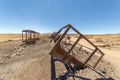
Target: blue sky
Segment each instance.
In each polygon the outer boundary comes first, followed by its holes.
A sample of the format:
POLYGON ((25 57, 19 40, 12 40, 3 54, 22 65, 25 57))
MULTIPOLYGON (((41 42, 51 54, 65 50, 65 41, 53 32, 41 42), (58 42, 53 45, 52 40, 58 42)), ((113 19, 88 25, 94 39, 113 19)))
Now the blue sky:
POLYGON ((60 28, 68 24, 71 24, 82 33, 88 34, 92 34, 115 33, 120 33, 120 0, 0 0, 0 33, 21 33, 21 30, 26 29, 31 29, 37 31, 41 33, 44 33, 56 31, 60 28))

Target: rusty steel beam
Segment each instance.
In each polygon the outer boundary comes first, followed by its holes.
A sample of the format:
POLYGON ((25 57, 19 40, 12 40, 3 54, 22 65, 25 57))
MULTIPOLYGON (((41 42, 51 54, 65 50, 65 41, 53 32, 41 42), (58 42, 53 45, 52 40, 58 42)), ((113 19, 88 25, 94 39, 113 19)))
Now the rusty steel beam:
POLYGON ((94 66, 93 67, 94 69, 103 57, 105 55, 101 55, 101 56, 94 66))
POLYGON ((22 32, 34 33, 38 33, 38 32, 31 30, 22 30, 22 32))
POLYGON ((85 66, 86 64, 91 58, 95 53, 97 51, 97 47, 93 52, 87 59, 84 64, 85 66))

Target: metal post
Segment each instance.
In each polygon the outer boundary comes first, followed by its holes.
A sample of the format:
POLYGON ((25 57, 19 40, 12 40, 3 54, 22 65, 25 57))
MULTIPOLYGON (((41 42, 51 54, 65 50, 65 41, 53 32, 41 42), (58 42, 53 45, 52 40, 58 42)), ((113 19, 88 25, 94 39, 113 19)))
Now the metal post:
POLYGON ((33 33, 34 39, 35 41, 35 34, 37 33, 33 33))
POLYGON ((61 35, 55 46, 57 46, 61 41, 69 30, 71 28, 68 26, 64 33, 63 32, 62 37, 61 35))
POLYGON ((55 61, 53 57, 51 55, 51 80, 56 80, 56 76, 55 65, 55 61))
POLYGON ((68 52, 70 55, 70 53, 75 46, 78 42, 82 36, 80 35, 78 39, 76 41, 68 52))
POLYGON ((23 30, 22 32, 22 42, 23 40, 23 30))
POLYGON ((100 61, 104 55, 102 53, 101 56, 97 62, 94 66, 93 68, 97 67, 96 66, 100 61))
POLYGON ((26 43, 27 41, 27 31, 25 35, 26 35, 26 43))
POLYGON ((85 62, 84 65, 85 67, 85 65, 95 53, 97 51, 97 47, 93 52, 88 58, 85 62))
POLYGON ((31 33, 30 31, 29 35, 30 33, 30 39, 31 41, 31 36, 32 38, 31 33))

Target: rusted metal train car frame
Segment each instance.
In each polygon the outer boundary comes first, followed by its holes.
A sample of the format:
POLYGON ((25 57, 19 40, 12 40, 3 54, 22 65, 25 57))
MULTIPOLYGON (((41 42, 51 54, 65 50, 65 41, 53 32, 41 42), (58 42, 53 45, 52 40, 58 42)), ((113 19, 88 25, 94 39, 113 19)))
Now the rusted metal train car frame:
MULTIPOLYGON (((89 65, 87 63, 96 52, 97 51, 99 51, 101 56, 100 57, 97 62, 96 62, 94 66, 91 67, 95 68, 96 66, 102 58, 104 55, 104 53, 98 48, 96 47, 98 46, 96 46, 84 36, 78 31, 73 27, 72 28, 72 24, 71 26, 70 24, 62 28, 57 32, 53 35, 51 36, 53 41, 56 40, 56 43, 53 49, 51 50, 50 55, 56 58, 56 56, 54 56, 55 51, 56 52, 63 56, 64 58, 61 60, 66 64, 64 60, 66 59, 67 60, 71 62, 75 65, 81 67, 79 68, 84 68, 89 65), (93 50, 92 54, 88 57, 84 63, 82 63, 82 62, 78 60, 74 57, 71 55, 70 54, 70 53, 75 46, 81 38, 83 38, 92 45, 95 49, 96 50, 93 50), (79 33, 79 37, 78 38, 72 46, 70 50, 67 52, 61 49, 60 47, 60 43, 63 39, 67 33, 70 29, 70 28, 76 32, 78 35, 79 33), (64 33, 62 34, 59 33, 64 29, 65 29, 64 33)), ((86 47, 82 45, 81 47, 86 47)))
POLYGON ((35 41, 39 39, 39 33, 35 31, 31 30, 22 30, 22 42, 27 43, 25 44, 31 43, 35 43, 35 41), (28 37, 29 35, 29 39, 28 37), (25 34, 24 35, 24 33, 25 33, 25 34))
MULTIPOLYGON (((73 27, 71 27, 73 26, 69 24, 67 25, 59 30, 59 31, 54 33, 50 36, 51 40, 50 42, 54 41, 55 44, 53 48, 49 54, 51 55, 51 80, 55 80, 57 79, 56 76, 55 63, 56 61, 60 61, 60 62, 64 63, 65 67, 66 68, 68 72, 67 72, 63 75, 65 79, 66 80, 67 80, 67 78, 71 76, 74 80, 75 80, 75 74, 76 70, 84 69, 84 68, 88 67, 100 75, 104 78, 106 79, 106 78, 103 74, 93 68, 97 67, 96 66, 100 61, 104 55, 104 53, 96 46, 84 36, 78 31, 73 27), (79 33, 79 36, 77 40, 76 40, 72 46, 67 52, 63 49, 60 47, 60 44, 63 39, 63 37, 64 39, 66 34, 67 36, 67 32, 71 29, 74 30, 78 35, 79 33), (77 44, 78 44, 82 47, 78 48, 81 49, 83 47, 87 48, 93 51, 91 55, 87 58, 85 62, 83 63, 75 57, 71 55, 70 54, 70 53, 77 44), (99 52, 100 56, 99 58, 94 65, 94 66, 89 65, 88 62, 89 60, 90 62, 90 60, 97 51, 99 52), (86 41, 92 45, 95 49, 92 49, 84 45, 78 43, 78 41, 82 38, 86 40, 86 41), (58 57, 60 56, 56 57, 55 54, 59 54, 62 55, 62 60, 58 57), (70 62, 74 64, 75 66, 73 66, 69 65, 70 62), (66 30, 62 33, 61 33, 64 28, 66 30), (78 67, 75 67, 76 65, 78 67), (70 71, 70 75, 69 73, 70 71), (68 61, 65 61, 66 60, 68 61)), ((66 38, 69 39, 69 37, 66 38)), ((79 78, 81 77, 79 76, 78 76, 79 78)))

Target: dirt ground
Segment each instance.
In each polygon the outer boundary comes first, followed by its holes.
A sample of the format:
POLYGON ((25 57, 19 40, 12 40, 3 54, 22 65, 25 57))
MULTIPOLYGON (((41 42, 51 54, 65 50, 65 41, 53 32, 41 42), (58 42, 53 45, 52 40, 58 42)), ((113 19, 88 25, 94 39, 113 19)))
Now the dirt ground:
MULTIPOLYGON (((6 36, 6 38, 4 34, 4 38, 0 36, 0 40, 1 38, 0 45, 0 80, 51 80, 51 58, 49 54, 50 50, 51 52, 52 47, 50 43, 50 41, 47 36, 42 35, 40 38, 40 40, 35 44, 24 45, 21 40, 20 36, 18 37, 8 38, 9 35, 6 36)), ((104 58, 101 61, 97 66, 96 69, 103 73, 107 78, 111 78, 110 77, 116 80, 120 80, 120 42, 120 38, 117 34, 117 37, 112 35, 112 37, 109 35, 103 37, 96 36, 88 37, 89 39, 90 40, 100 48, 105 54, 104 58)), ((103 78, 92 70, 88 68, 85 69, 80 71, 75 74, 78 76, 80 77, 75 79, 76 80, 104 80, 103 78)), ((63 64, 59 62, 56 62, 56 71, 57 77, 58 77, 66 72, 66 70, 63 64)), ((68 80, 70 80, 69 78, 68 80)))

